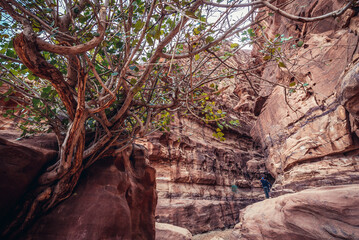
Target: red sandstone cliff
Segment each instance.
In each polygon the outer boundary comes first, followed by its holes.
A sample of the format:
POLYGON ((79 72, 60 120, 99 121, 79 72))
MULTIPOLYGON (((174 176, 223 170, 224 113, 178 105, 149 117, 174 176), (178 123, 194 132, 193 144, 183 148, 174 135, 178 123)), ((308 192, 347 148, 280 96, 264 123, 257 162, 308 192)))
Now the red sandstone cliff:
MULTIPOLYGON (((331 18, 311 23, 302 23, 294 22, 276 14, 267 23, 266 34, 270 37, 277 33, 284 33, 286 37, 292 36, 305 43, 299 49, 292 51, 294 62, 285 69, 267 65, 262 73, 262 77, 288 86, 291 81, 304 83, 308 86, 305 91, 298 90, 286 96, 282 87, 268 85, 263 88, 261 94, 269 97, 251 132, 252 136, 261 143, 266 156, 266 166, 275 179, 274 191, 272 196, 285 195, 255 204, 241 211, 241 223, 237 225, 232 237, 244 239, 359 239, 358 220, 358 202, 359 162, 358 151, 359 147, 358 128, 359 85, 358 76, 358 17, 355 9, 349 9, 340 18, 331 18)), ((345 1, 292 1, 283 8, 293 14, 303 16, 315 16, 338 9, 345 1)), ((274 1, 279 5, 286 1, 274 1)))

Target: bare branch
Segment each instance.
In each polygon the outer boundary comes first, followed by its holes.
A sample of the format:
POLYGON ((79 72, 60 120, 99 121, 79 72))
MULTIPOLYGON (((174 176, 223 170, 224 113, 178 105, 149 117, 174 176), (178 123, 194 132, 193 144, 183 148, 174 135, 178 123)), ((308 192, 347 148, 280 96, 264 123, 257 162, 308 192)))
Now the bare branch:
POLYGON ((293 15, 273 5, 267 1, 261 0, 263 1, 258 1, 260 2, 265 6, 272 10, 273 11, 289 19, 302 22, 312 22, 322 20, 326 18, 333 17, 337 17, 344 13, 355 1, 356 0, 352 0, 347 3, 344 7, 338 10, 319 16, 315 17, 304 17, 293 15))

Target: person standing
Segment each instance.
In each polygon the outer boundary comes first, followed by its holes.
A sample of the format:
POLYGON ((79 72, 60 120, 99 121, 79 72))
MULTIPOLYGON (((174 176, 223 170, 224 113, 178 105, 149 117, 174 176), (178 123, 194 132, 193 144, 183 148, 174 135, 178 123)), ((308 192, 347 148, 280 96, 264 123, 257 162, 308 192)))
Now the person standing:
POLYGON ((262 176, 261 181, 260 179, 265 195, 267 200, 269 198, 269 194, 271 187, 271 186, 270 182, 263 177, 262 176))

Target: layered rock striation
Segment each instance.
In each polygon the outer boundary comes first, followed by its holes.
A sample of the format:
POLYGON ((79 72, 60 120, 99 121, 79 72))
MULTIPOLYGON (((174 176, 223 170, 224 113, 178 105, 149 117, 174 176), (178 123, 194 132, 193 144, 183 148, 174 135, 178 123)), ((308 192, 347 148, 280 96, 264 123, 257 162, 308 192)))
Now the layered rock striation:
MULTIPOLYGON (((286 67, 278 67, 278 64, 265 63, 261 77, 276 84, 262 84, 261 96, 268 97, 251 133, 255 140, 261 143, 266 159, 266 166, 275 179, 273 198, 252 205, 241 211, 240 223, 236 226, 231 239, 359 239, 358 219, 359 215, 358 208, 359 159, 358 116, 359 103, 358 58, 358 26, 359 19, 356 8, 348 10, 338 18, 328 18, 318 22, 306 23, 295 22, 276 14, 266 22, 266 37, 271 40, 277 33, 294 37, 297 48, 289 51, 291 61, 286 62, 286 67)), ((289 13, 300 16, 313 17, 338 9, 345 4, 345 1, 294 1, 287 3, 283 1, 274 1, 274 4, 280 6, 289 13)), ((252 52, 258 56, 258 61, 265 62, 260 58, 258 50, 252 52)))
POLYGON ((240 126, 234 126, 224 131, 226 141, 221 141, 213 136, 218 126, 205 124, 192 116, 176 115, 172 133, 157 133, 151 136, 144 144, 149 152, 149 158, 153 167, 157 169, 157 179, 158 203, 156 213, 158 222, 168 223, 189 229, 194 234, 219 229, 228 228, 239 221, 239 210, 250 204, 263 199, 263 192, 259 185, 259 178, 267 174, 262 153, 260 147, 254 142, 249 133, 255 118, 254 111, 256 98, 252 89, 246 81, 240 79, 233 82, 225 92, 216 99, 220 107, 230 116, 240 122, 240 126))
MULTIPOLYGON (((319 186, 358 183, 359 179, 357 154, 359 146, 357 131, 357 108, 358 80, 354 77, 357 71, 358 40, 356 23, 359 19, 354 10, 350 9, 337 19, 330 18, 312 23, 304 23, 294 22, 276 14, 267 22, 268 28, 266 32, 268 38, 273 37, 275 33, 284 33, 286 37, 292 36, 298 41, 302 41, 302 46, 292 51, 290 57, 291 61, 286 68, 280 68, 276 65, 267 64, 261 77, 288 87, 287 89, 277 85, 263 85, 262 96, 269 96, 251 132, 252 136, 261 143, 266 154, 266 166, 276 180, 275 190, 287 192, 319 186), (289 89, 289 82, 296 83, 298 87, 294 91, 289 89)), ((344 1, 333 1, 329 4, 325 1, 295 1, 286 5, 284 9, 295 15, 306 16, 315 16, 338 9, 343 5, 344 1)), ((276 1, 277 5, 284 1, 276 1)))

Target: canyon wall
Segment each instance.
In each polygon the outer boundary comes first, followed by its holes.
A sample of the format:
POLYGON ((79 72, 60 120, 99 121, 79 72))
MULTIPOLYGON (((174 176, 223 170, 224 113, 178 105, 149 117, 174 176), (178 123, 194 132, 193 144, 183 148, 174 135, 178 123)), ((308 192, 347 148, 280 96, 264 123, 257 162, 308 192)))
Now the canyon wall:
POLYGON ((189 229, 194 234, 234 226, 239 220, 239 210, 252 203, 264 199, 263 192, 259 184, 259 178, 268 174, 265 168, 264 159, 259 145, 255 143, 249 134, 255 119, 254 111, 257 99, 249 84, 243 79, 230 79, 226 79, 229 86, 224 93, 215 99, 218 105, 231 119, 239 121, 239 126, 233 126, 223 131, 226 140, 222 141, 212 136, 218 126, 206 124, 193 117, 177 114, 173 124, 173 130, 169 133, 156 133, 148 138, 148 142, 142 143, 148 148, 151 164, 157 171, 157 181, 158 203, 156 211, 157 221, 171 224, 189 229))
MULTIPOLYGON (((276 14, 265 23, 267 27, 265 31, 268 39, 273 39, 277 33, 294 37, 296 49, 288 51, 290 62, 286 62, 286 67, 280 67, 275 63, 266 63, 261 76, 272 82, 289 87, 295 82, 297 87, 290 90, 277 85, 262 84, 261 96, 269 96, 251 132, 255 140, 261 143, 266 159, 266 166, 275 179, 272 195, 273 199, 266 200, 250 206, 241 211, 240 223, 236 226, 231 239, 359 239, 358 221, 359 213, 357 209, 358 204, 359 162, 358 114, 359 104, 359 81, 358 42, 359 18, 356 8, 351 8, 338 18, 331 17, 317 22, 303 23, 293 21, 276 14)), ((312 1, 306 0, 287 3, 283 1, 274 1, 275 5, 281 6, 290 13, 298 16, 313 17, 338 9, 346 3, 345 1, 312 1)), ((262 61, 258 49, 254 49, 253 53, 262 61)))
MULTIPOLYGON (((261 143, 266 154, 266 166, 276 180, 275 189, 279 191, 289 192, 319 186, 359 183, 358 164, 358 151, 359 146, 357 124, 357 109, 358 103, 353 98, 358 92, 358 80, 356 76, 358 55, 358 40, 356 24, 359 18, 354 10, 350 9, 341 16, 335 19, 331 18, 311 23, 298 23, 275 14, 267 23, 268 28, 266 32, 269 38, 273 38, 276 33, 284 33, 286 37, 292 36, 299 41, 303 40, 304 44, 291 52, 290 60, 287 64, 287 68, 280 68, 276 65, 267 65, 264 69, 262 77, 276 83, 288 86, 291 81, 303 86, 290 93, 280 86, 267 85, 262 88, 261 95, 269 97, 251 132, 252 136, 261 143)), ((284 9, 293 14, 303 16, 317 16, 340 8, 346 1, 331 1, 329 5, 328 1, 295 1, 287 5, 284 9)), ((277 5, 284 1, 276 1, 277 5)))

